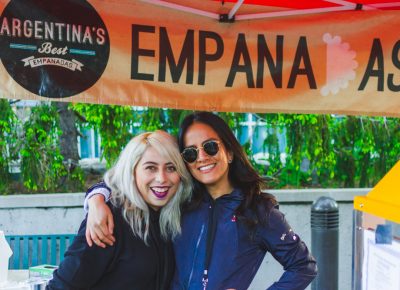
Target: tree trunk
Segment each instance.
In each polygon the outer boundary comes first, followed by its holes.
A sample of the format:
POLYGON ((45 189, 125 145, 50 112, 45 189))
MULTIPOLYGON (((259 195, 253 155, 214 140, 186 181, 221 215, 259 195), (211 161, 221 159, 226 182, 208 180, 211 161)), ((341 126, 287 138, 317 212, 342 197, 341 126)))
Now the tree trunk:
POLYGON ((78 132, 75 125, 75 119, 76 117, 74 112, 68 108, 69 103, 61 102, 54 102, 60 117, 60 127, 62 131, 62 134, 60 138, 60 149, 61 153, 64 157, 64 161, 66 164, 70 172, 77 166, 79 161, 78 142, 77 138, 78 136, 78 132))

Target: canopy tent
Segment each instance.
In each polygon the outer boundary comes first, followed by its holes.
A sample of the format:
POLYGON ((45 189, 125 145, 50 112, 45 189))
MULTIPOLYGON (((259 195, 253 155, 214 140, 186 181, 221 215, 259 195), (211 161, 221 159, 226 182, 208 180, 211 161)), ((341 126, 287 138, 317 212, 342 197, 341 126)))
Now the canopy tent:
POLYGON ((371 0, 367 1, 272 1, 250 0, 246 1, 144 0, 31 0, 0 0, 0 56, 2 63, 0 67, 0 97, 5 98, 99 103, 206 110, 244 112, 330 113, 356 115, 400 116, 400 40, 396 28, 400 23, 399 10, 400 2, 371 0))

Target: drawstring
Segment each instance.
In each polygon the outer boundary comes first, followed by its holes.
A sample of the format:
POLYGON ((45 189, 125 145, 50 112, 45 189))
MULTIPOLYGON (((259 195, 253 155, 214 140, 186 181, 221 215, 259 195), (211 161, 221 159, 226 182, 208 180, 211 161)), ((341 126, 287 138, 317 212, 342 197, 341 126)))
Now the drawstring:
POLYGON ((207 237, 206 252, 205 263, 205 267, 202 280, 203 290, 207 290, 208 278, 208 270, 210 265, 212 253, 213 245, 215 237, 216 230, 217 224, 217 216, 216 203, 212 200, 211 202, 210 209, 208 226, 207 237))

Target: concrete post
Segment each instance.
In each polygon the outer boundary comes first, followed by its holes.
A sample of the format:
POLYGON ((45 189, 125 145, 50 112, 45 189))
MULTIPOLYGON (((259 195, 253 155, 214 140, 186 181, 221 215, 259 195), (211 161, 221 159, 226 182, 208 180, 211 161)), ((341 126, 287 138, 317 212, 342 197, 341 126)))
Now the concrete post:
POLYGON ((339 224, 339 213, 338 206, 335 200, 329 197, 321 197, 314 202, 311 209, 311 251, 317 261, 318 271, 318 275, 312 284, 312 290, 338 290, 338 262, 339 224))

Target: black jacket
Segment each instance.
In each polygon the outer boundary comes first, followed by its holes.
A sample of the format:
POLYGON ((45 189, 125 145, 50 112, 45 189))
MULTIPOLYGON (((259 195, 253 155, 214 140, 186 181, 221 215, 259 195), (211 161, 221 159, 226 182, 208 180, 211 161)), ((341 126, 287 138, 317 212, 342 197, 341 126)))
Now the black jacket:
POLYGON ((77 236, 66 252, 64 260, 60 264, 59 269, 54 272, 53 278, 49 283, 46 289, 50 290, 57 289, 73 289, 136 290, 161 290, 168 289, 173 274, 174 264, 173 251, 171 243, 163 241, 160 235, 158 213, 151 210, 151 221, 148 246, 139 238, 134 236, 129 225, 122 217, 121 210, 111 207, 113 212, 115 225, 114 234, 116 238, 115 244, 104 249, 97 246, 89 247, 85 239, 86 219, 82 222, 77 236))

